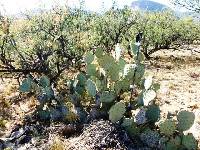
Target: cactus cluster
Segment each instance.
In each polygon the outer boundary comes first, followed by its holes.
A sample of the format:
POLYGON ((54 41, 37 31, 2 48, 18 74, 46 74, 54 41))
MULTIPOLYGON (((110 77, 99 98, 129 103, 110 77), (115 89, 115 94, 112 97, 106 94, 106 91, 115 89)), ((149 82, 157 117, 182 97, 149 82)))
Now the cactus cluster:
POLYGON ((156 91, 159 90, 159 84, 153 83, 153 76, 145 76, 144 55, 139 50, 139 45, 132 45, 131 49, 135 59, 134 62, 127 63, 124 59, 120 57, 122 52, 118 44, 116 48, 116 52, 114 57, 106 53, 98 47, 94 53, 88 52, 86 53, 84 59, 86 65, 84 71, 78 73, 73 80, 70 80, 68 85, 70 90, 67 96, 67 102, 56 98, 57 96, 52 88, 49 79, 45 76, 35 80, 30 76, 23 80, 19 90, 22 92, 35 92, 39 95, 38 99, 41 105, 40 109, 38 111, 38 115, 45 120, 49 119, 53 121, 67 120, 69 122, 73 122, 77 121, 82 123, 88 120, 101 117, 108 118, 111 122, 120 124, 128 133, 132 137, 139 137, 143 144, 155 149, 162 147, 162 149, 177 149, 181 147, 189 149, 196 149, 196 140, 190 135, 184 135, 183 131, 188 130, 192 125, 194 121, 194 114, 190 112, 184 111, 178 112, 177 121, 169 119, 161 122, 157 126, 156 122, 158 122, 160 118, 160 110, 155 101, 156 97, 156 91), (166 139, 162 141, 161 139, 166 139))

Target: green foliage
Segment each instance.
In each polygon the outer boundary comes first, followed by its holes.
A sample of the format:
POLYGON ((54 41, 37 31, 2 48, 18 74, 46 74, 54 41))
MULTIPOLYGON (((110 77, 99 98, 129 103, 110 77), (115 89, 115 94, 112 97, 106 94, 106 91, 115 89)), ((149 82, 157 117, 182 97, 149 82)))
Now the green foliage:
POLYGON ((195 115, 191 112, 186 111, 182 111, 180 112, 179 112, 177 117, 178 123, 178 130, 180 131, 184 131, 189 129, 193 124, 195 119, 195 115))
POLYGON ((31 90, 31 84, 32 80, 29 76, 28 78, 23 80, 21 86, 20 84, 19 90, 22 92, 30 92, 31 90))
POLYGON ((109 103, 115 100, 115 96, 116 97, 114 92, 104 91, 103 91, 100 97, 100 101, 103 103, 109 103))
POLYGON ((47 76, 44 76, 40 77, 40 78, 39 82, 42 87, 45 88, 50 86, 50 81, 47 76))
POLYGON ((140 136, 141 141, 142 140, 144 144, 152 148, 158 147, 156 146, 159 144, 160 136, 158 132, 150 130, 148 130, 144 131, 140 136))
POLYGON ((124 107, 126 107, 124 103, 122 102, 118 102, 110 108, 109 113, 109 119, 112 120, 110 121, 114 123, 120 120, 120 118, 121 120, 126 110, 126 108, 124 107))
POLYGON ((166 135, 167 136, 171 136, 175 133, 176 129, 176 124, 174 120, 165 120, 164 122, 160 123, 159 128, 160 132, 166 135))
POLYGON ((186 148, 189 150, 197 149, 197 142, 192 134, 187 134, 189 135, 183 135, 182 139, 182 143, 185 147, 186 148))
POLYGON ((86 83, 86 88, 90 96, 94 97, 96 94, 96 86, 94 82, 92 80, 88 79, 86 83))
POLYGON ((154 123, 157 122, 160 118, 160 110, 159 106, 155 105, 150 105, 147 110, 146 112, 146 116, 148 120, 149 121, 154 123))
POLYGON ((90 52, 87 52, 85 56, 85 57, 84 61, 88 64, 91 64, 94 59, 94 55, 90 52))

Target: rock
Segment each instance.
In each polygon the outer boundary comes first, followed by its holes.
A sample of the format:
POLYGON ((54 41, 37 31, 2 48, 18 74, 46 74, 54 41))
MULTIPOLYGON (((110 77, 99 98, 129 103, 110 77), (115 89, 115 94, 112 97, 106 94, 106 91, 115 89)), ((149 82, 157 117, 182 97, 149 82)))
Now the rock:
POLYGON ((33 136, 27 135, 23 135, 23 136, 19 138, 16 142, 18 144, 25 144, 31 141, 32 137, 33 136))
POLYGON ((129 150, 134 149, 134 145, 131 140, 126 133, 126 132, 114 126, 111 122, 107 121, 99 120, 101 121, 95 121, 90 124, 83 129, 83 133, 78 137, 69 139, 69 145, 67 145, 68 149, 75 150, 81 149, 83 150, 102 149, 107 149, 120 150, 124 150, 128 149, 129 150))
POLYGON ((4 149, 4 141, 2 140, 0 140, 0 150, 4 149))
POLYGON ((26 131, 22 128, 19 129, 19 130, 11 133, 10 139, 12 140, 20 138, 26 131))

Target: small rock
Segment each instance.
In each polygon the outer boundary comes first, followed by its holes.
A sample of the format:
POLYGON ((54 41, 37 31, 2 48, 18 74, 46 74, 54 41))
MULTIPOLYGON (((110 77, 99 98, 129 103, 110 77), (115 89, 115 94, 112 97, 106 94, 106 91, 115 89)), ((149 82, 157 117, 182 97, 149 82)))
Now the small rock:
POLYGON ((19 138, 16 142, 18 144, 25 144, 31 141, 32 137, 32 136, 27 135, 23 135, 23 136, 19 138))

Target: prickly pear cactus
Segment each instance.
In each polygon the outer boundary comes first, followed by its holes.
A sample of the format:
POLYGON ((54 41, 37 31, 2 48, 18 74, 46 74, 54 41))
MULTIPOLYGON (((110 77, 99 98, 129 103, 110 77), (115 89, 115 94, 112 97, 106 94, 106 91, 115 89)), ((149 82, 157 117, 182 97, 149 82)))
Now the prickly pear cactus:
POLYGON ((140 128, 138 128, 136 123, 135 123, 133 118, 124 118, 123 123, 120 125, 128 132, 129 136, 133 136, 133 137, 140 134, 140 128))
POLYGON ((159 120, 160 116, 160 110, 159 106, 155 105, 151 105, 147 108, 146 115, 146 116, 148 120, 149 121, 153 123, 154 123, 159 120))
POLYGON ((97 60, 100 66, 106 71, 108 71, 115 63, 115 61, 113 57, 108 55, 103 56, 102 58, 100 58, 97 60))
POLYGON ((96 74, 96 65, 94 64, 88 64, 86 67, 86 71, 88 75, 93 76, 97 75, 96 74))
POLYGON ((150 102, 152 102, 156 97, 156 92, 153 90, 148 90, 144 92, 143 95, 143 102, 144 106, 148 106, 150 102))
POLYGON ((29 76, 28 78, 23 80, 19 88, 20 92, 30 92, 31 90, 31 84, 32 80, 29 76))
POLYGON ((173 142, 169 141, 165 144, 164 149, 165 150, 178 150, 177 144, 176 146, 173 142))
POLYGON ((173 135, 176 130, 176 124, 174 120, 165 120, 164 122, 160 123, 159 128, 161 133, 162 133, 167 136, 169 136, 173 135))
POLYGON ((92 80, 88 79, 86 83, 86 88, 90 96, 94 97, 96 94, 96 86, 94 82, 92 80))
POLYGON ((103 102, 108 103, 112 102, 115 98, 115 96, 114 92, 110 91, 112 92, 107 91, 103 91, 101 95, 100 96, 100 101, 103 102))
POLYGON ((83 86, 84 86, 87 80, 85 74, 81 73, 80 72, 77 76, 77 80, 78 80, 80 85, 83 86))
POLYGON ((103 56, 103 50, 101 48, 97 48, 97 50, 95 51, 95 55, 98 59, 99 58, 103 56))
POLYGON ((189 150, 196 150, 197 148, 197 142, 192 134, 187 134, 189 135, 183 135, 182 140, 182 145, 186 146, 184 147, 187 148, 189 150))
POLYGON ((170 139, 170 142, 177 146, 180 146, 181 144, 181 137, 177 135, 176 137, 170 139))
POLYGON ((121 123, 122 127, 128 127, 132 125, 134 121, 134 119, 132 118, 124 118, 122 125, 121 123))
POLYGON ((91 64, 92 63, 94 59, 94 55, 90 52, 87 52, 85 56, 84 60, 87 64, 91 64))
POLYGON ((152 148, 156 148, 158 146, 160 138, 160 136, 158 132, 150 130, 146 130, 148 131, 143 132, 140 136, 141 141, 148 146, 152 148))
POLYGON ((195 119, 195 115, 191 112, 186 111, 183 111, 179 112, 177 117, 178 123, 178 130, 180 131, 184 131, 190 129, 190 128, 193 124, 195 119))
POLYGON ((43 88, 51 86, 50 85, 50 81, 48 77, 47 76, 43 76, 41 77, 40 78, 39 83, 43 88))
POLYGON ((146 114, 146 110, 142 108, 140 109, 139 110, 136 114, 135 117, 135 121, 137 125, 145 124, 147 121, 146 114))
POLYGON ((126 112, 126 108, 124 107, 126 107, 124 103, 122 102, 118 102, 110 108, 109 113, 109 119, 112 120, 110 121, 114 123, 118 121, 122 118, 123 118, 124 113, 126 112))

